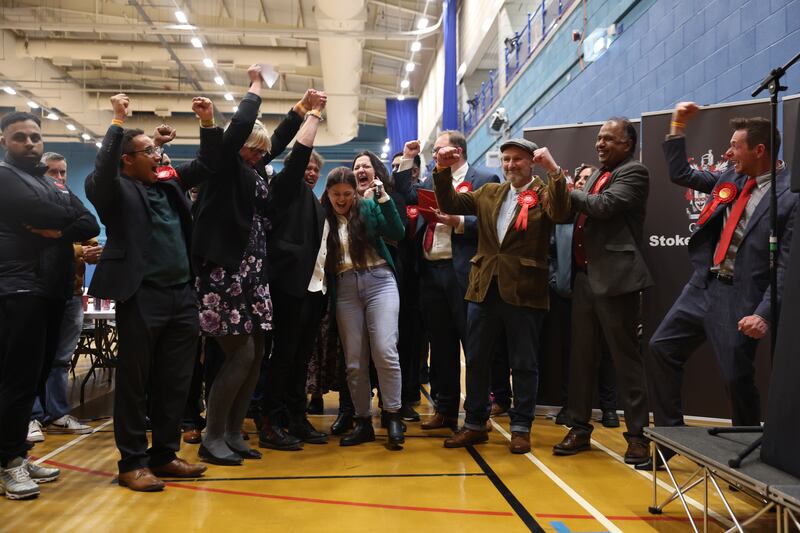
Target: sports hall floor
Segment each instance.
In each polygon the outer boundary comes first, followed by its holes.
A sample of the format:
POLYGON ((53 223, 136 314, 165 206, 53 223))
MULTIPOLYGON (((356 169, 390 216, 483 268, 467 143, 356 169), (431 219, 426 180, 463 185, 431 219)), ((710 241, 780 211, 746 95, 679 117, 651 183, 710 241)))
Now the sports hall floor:
MULTIPOLYGON (((89 435, 46 435, 46 442, 36 445, 31 455, 63 470, 60 480, 44 485, 39 500, 13 502, 0 498, 0 532, 131 531, 339 531, 356 532, 493 531, 604 532, 691 531, 690 526, 678 503, 672 503, 660 517, 648 514, 652 496, 651 474, 636 471, 622 462, 625 444, 621 429, 607 429, 597 424, 592 451, 569 458, 552 456, 551 449, 567 431, 542 414, 533 425, 533 453, 516 457, 508 452, 508 417, 495 418, 489 443, 468 449, 447 450, 441 445, 447 431, 423 432, 417 423, 409 423, 404 450, 393 452, 384 449, 385 430, 377 429, 377 442, 342 449, 334 436, 327 445, 308 445, 300 452, 263 451, 263 460, 247 461, 240 467, 210 466, 201 480, 171 480, 163 493, 137 493, 118 487, 115 480, 117 453, 113 441, 110 386, 104 374, 88 383, 87 402, 72 413, 87 420, 96 430, 89 435)), ((333 392, 325 397, 326 415, 310 417, 317 428, 326 430, 335 419, 336 398, 333 392)), ((753 502, 741 493, 727 493, 735 510, 745 513, 755 510, 753 502)), ((702 531, 702 493, 699 486, 692 492, 695 518, 702 531)), ((678 456, 671 461, 680 480, 691 472, 691 464, 678 456)), ((775 514, 763 518, 747 531, 772 531, 775 527, 775 514)), ((197 462, 197 445, 182 444, 180 456, 197 462)), ((251 420, 247 421, 253 447, 257 445, 257 435, 251 420)), ((417 409, 426 414, 432 411, 426 399, 417 409)), ((710 531, 726 530, 713 517, 710 531)), ((723 510, 720 499, 710 495, 715 510, 723 510)), ((80 364, 77 375, 80 380, 86 366, 80 364)), ((77 385, 70 383, 77 404, 77 385)), ((665 485, 659 491, 659 498, 666 496, 665 485)))

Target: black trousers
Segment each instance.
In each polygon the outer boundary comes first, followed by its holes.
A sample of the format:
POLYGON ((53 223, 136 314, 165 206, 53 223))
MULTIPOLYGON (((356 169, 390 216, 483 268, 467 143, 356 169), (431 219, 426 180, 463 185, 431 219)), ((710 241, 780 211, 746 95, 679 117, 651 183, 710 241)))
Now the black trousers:
POLYGON ((307 403, 306 388, 308 363, 324 309, 326 297, 320 292, 306 293, 304 297, 298 298, 281 291, 279 287, 273 286, 271 290, 274 323, 272 352, 268 365, 262 410, 264 414, 274 420, 281 420, 287 413, 290 421, 303 420, 307 403))
POLYGON ((400 293, 399 328, 398 348, 402 382, 401 397, 403 405, 411 404, 420 400, 420 359, 426 343, 420 305, 420 290, 419 279, 411 272, 410 266, 405 266, 403 283, 399 285, 400 293))
POLYGON ((445 416, 457 418, 460 404, 461 348, 466 338, 466 303, 451 259, 441 261, 424 261, 421 274, 421 301, 426 327, 430 337, 430 357, 432 389, 435 381, 436 399, 436 411, 445 416))
POLYGON ((115 441, 122 457, 117 466, 122 473, 144 467, 156 467, 173 461, 180 446, 181 421, 193 372, 199 333, 198 314, 196 296, 189 283, 171 287, 155 287, 144 283, 129 300, 117 303, 116 314, 119 341, 114 406, 114 419, 115 441), (152 446, 148 449, 145 421, 148 397, 151 405, 152 446))
POLYGON ((638 292, 615 296, 605 297, 595 295, 590 287, 588 277, 585 272, 578 272, 575 276, 573 293, 571 346, 568 403, 575 430, 591 432, 594 427, 589 423, 600 361, 602 341, 604 337, 614 360, 620 401, 623 407, 627 429, 625 436, 628 441, 643 440, 642 430, 649 422, 646 379, 643 357, 639 348, 637 331, 640 313, 640 296, 638 292))
POLYGON ((4 466, 16 457, 25 457, 29 448, 26 442, 29 420, 36 396, 43 389, 53 361, 60 336, 60 329, 65 301, 26 294, 16 294, 0 297, 0 465, 4 466))

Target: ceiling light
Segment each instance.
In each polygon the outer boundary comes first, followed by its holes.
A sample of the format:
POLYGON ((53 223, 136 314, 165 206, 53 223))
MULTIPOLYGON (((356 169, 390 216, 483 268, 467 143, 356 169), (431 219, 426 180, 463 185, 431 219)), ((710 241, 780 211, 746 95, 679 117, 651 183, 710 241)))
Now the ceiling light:
POLYGON ((408 62, 407 64, 406 62, 405 68, 406 72, 413 72, 415 68, 415 64, 412 62, 408 62))
POLYGON ((75 131, 76 129, 76 127, 72 124, 67 123, 66 128, 70 131, 75 131))
POLYGON ((182 24, 188 24, 188 19, 186 15, 183 11, 178 10, 174 13, 178 22, 182 24))
POLYGON ((191 40, 190 39, 192 45, 196 48, 202 48, 203 45, 202 44, 201 40, 197 37, 192 37, 191 40))
POLYGON ((84 132, 81 136, 83 139, 87 141, 91 139, 91 136, 89 134, 85 133, 84 132))
POLYGON ((232 101, 233 101, 234 98, 232 94, 230 93, 225 93, 224 96, 225 100, 232 101))
POLYGON ((208 68, 214 68, 214 64, 212 60, 209 58, 207 57, 203 59, 203 64, 208 68))
POLYGON ((50 120, 59 120, 59 115, 53 112, 49 112, 46 118, 50 120))
POLYGON ((233 110, 234 113, 238 112, 238 106, 233 106, 232 110, 233 110))
POLYGON ((400 86, 404 89, 408 88, 410 85, 410 84, 409 80, 405 79, 403 81, 402 79, 400 86))
POLYGON ((2 89, 8 94, 11 95, 15 95, 16 93, 16 91, 12 88, 8 86, 6 86, 2 89))
POLYGON ((382 152, 381 155, 381 159, 387 159, 388 155, 388 153, 386 152, 382 152))
POLYGON ((420 41, 416 41, 412 43, 410 49, 413 52, 417 52, 421 50, 421 43, 420 41))
POLYGON ((96 142, 95 144, 97 148, 101 148, 102 146, 101 142, 97 141, 99 142, 96 142))
POLYGON ((384 142, 384 143, 388 145, 389 143, 390 145, 390 138, 386 138, 384 142))
POLYGON ((37 109, 40 107, 36 102, 32 101, 28 101, 27 104, 31 109, 37 109))
POLYGON ((429 23, 428 19, 425 17, 421 17, 417 22, 417 28, 421 30, 427 28, 429 23))
POLYGON ((405 99, 405 95, 401 94, 397 95, 397 100, 400 101, 404 101, 405 99))
POLYGON ((220 76, 215 76, 214 80, 216 84, 221 86, 225 83, 222 77, 220 76))

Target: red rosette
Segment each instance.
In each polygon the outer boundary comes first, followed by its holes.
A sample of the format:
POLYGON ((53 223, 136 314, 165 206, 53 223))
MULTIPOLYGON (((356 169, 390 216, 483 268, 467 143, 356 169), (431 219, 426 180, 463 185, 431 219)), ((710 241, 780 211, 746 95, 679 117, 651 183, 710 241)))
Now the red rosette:
POLYGON ((733 202, 738 194, 738 190, 735 184, 730 182, 724 182, 716 186, 712 193, 712 201, 706 203, 698 218, 697 225, 702 226, 714 212, 720 204, 727 204, 733 202))
POLYGON ((462 182, 462 183, 458 185, 455 189, 457 193, 463 193, 470 192, 474 189, 472 189, 472 184, 468 182, 462 182))
POLYGON ((409 205, 407 206, 406 207, 406 213, 408 218, 412 220, 414 220, 418 217, 419 213, 419 209, 418 206, 414 205, 409 205))
POLYGON ((179 177, 174 167, 168 165, 162 166, 156 168, 157 178, 160 181, 168 181, 174 179, 179 180, 179 177))
POLYGON ((539 197, 536 191, 532 190, 528 190, 521 192, 518 196, 517 201, 520 207, 520 210, 517 218, 515 222, 515 229, 518 231, 523 231, 527 230, 528 214, 529 209, 536 207, 539 202, 539 197))

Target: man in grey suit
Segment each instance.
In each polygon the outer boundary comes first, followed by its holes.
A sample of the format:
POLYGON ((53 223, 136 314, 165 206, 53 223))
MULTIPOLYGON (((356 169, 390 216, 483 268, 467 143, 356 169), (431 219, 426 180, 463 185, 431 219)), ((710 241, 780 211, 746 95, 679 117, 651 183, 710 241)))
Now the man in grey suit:
POLYGON ((627 449, 624 462, 634 464, 647 460, 650 445, 641 430, 648 425, 648 415, 645 372, 637 336, 642 290, 654 284, 641 253, 643 225, 649 189, 649 172, 645 166, 633 159, 637 141, 636 131, 626 118, 612 118, 604 123, 598 134, 596 148, 601 168, 590 176, 583 191, 574 190, 571 194, 573 210, 577 214, 572 241, 574 278, 573 287, 572 329, 568 405, 574 425, 562 442, 554 446, 554 455, 572 455, 590 448, 590 440, 593 427, 590 423, 594 386, 601 354, 602 338, 607 340, 617 372, 620 399, 625 413, 627 449))

